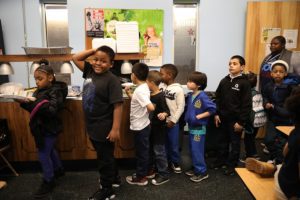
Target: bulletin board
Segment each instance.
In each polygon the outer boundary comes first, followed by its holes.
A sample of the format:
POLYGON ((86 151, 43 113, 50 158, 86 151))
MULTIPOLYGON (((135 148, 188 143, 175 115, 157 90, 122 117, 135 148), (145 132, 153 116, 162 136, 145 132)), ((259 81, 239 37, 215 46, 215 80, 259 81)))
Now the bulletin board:
POLYGON ((292 48, 289 50, 296 51, 300 51, 300 1, 286 1, 284 2, 248 2, 247 13, 246 37, 245 46, 245 51, 246 69, 256 73, 259 73, 261 63, 266 55, 268 49, 269 48, 265 46, 268 45, 268 42, 272 36, 264 39, 264 31, 269 30, 269 34, 274 32, 274 34, 281 33, 278 35, 282 35, 288 30, 296 30, 298 31, 296 48, 292 48))
MULTIPOLYGON (((139 31, 139 35, 140 51, 145 54, 147 54, 147 49, 145 46, 145 40, 148 36, 147 35, 147 30, 151 28, 155 35, 154 37, 157 38, 156 46, 160 46, 160 58, 162 62, 163 30, 163 24, 164 12, 163 10, 137 9, 114 9, 92 8, 87 8, 84 10, 85 18, 85 35, 86 49, 92 48, 92 42, 93 38, 116 38, 115 23, 119 21, 134 21, 138 22, 139 31)), ((150 50, 155 50, 155 47, 150 50)), ((153 44, 150 45, 153 47, 153 44)))

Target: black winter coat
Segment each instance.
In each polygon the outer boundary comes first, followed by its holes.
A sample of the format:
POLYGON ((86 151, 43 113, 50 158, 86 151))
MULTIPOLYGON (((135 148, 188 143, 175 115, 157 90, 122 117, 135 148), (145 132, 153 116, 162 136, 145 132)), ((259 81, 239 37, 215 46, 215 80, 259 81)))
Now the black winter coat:
POLYGON ((34 137, 36 144, 37 148, 43 147, 44 143, 43 137, 46 135, 57 135, 62 129, 62 122, 59 116, 59 111, 63 109, 65 99, 67 95, 68 91, 67 85, 65 83, 56 81, 52 85, 51 87, 43 89, 37 89, 32 96, 36 97, 36 101, 21 104, 21 107, 30 112, 30 123, 29 123, 31 131, 34 137))

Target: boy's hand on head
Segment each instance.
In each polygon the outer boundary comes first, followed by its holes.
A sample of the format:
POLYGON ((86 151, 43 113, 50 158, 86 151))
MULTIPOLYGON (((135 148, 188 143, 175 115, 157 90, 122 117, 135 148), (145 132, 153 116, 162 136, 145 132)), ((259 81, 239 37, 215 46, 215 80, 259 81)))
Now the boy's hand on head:
POLYGON ((168 122, 167 123, 167 127, 170 128, 174 127, 175 123, 171 121, 170 121, 168 122))
POLYGON ((215 115, 214 119, 215 123, 215 126, 218 127, 220 126, 221 121, 219 115, 215 115))
POLYGON ((116 130, 111 130, 106 138, 108 140, 111 142, 115 142, 119 140, 120 138, 120 132, 116 130))
POLYGON ((243 131, 243 126, 239 124, 236 122, 234 125, 234 130, 235 132, 239 132, 243 131))

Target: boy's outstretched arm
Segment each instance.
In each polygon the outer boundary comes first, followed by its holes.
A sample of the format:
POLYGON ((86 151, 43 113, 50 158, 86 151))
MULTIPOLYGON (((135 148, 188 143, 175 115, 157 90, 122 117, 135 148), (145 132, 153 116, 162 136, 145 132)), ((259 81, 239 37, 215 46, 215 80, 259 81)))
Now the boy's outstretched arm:
POLYGON ((85 50, 75 54, 72 56, 72 60, 75 65, 82 71, 83 71, 84 67, 84 63, 85 59, 94 54, 95 53, 95 49, 88 49, 90 50, 85 50))
POLYGON ((122 106, 123 104, 121 102, 119 103, 114 104, 113 121, 112 129, 111 130, 107 137, 108 140, 112 142, 119 140, 120 136, 120 130, 122 114, 122 106))

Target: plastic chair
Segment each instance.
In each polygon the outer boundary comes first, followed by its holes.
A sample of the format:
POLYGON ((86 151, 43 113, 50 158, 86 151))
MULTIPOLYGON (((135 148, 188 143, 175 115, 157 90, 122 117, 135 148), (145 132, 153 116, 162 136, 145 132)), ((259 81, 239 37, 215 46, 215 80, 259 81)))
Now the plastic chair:
POLYGON ((6 165, 2 166, 4 167, 6 166, 10 168, 10 169, 14 174, 15 176, 19 176, 19 175, 15 170, 13 167, 5 157, 3 154, 4 151, 9 149, 10 147, 10 145, 8 145, 6 146, 1 148, 0 151, 0 156, 6 165))

